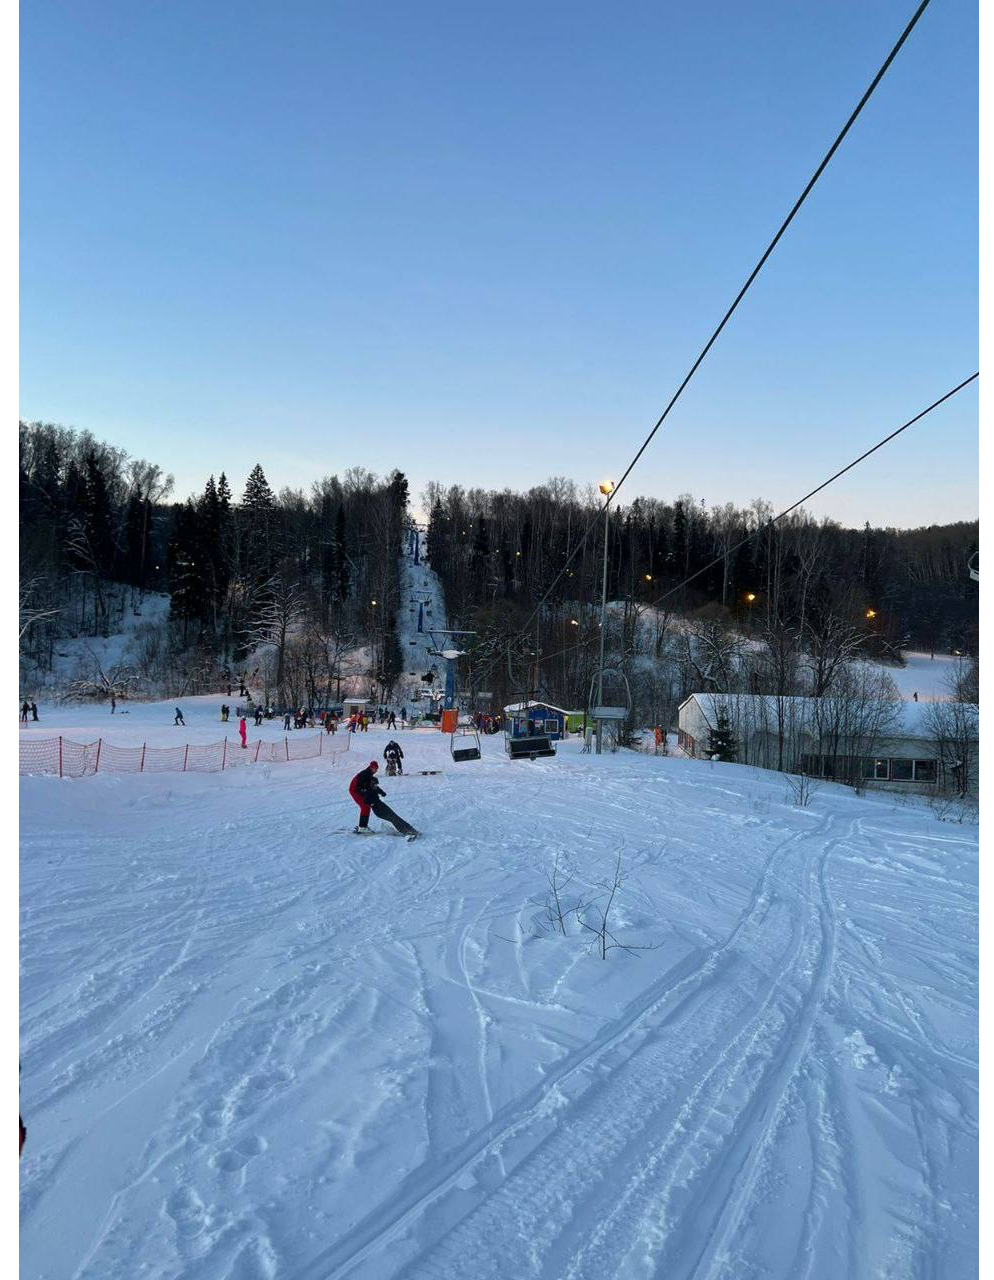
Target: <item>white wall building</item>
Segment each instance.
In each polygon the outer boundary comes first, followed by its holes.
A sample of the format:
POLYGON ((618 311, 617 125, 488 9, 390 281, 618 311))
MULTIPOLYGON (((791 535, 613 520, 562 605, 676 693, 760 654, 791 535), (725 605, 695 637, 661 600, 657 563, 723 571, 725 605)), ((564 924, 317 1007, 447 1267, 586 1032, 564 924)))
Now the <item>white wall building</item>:
POLYGON ((964 703, 929 703, 759 695, 694 693, 681 704, 678 716, 679 744, 686 755, 709 759, 712 734, 724 721, 735 740, 737 762, 856 784, 900 790, 977 792, 978 708, 964 703))

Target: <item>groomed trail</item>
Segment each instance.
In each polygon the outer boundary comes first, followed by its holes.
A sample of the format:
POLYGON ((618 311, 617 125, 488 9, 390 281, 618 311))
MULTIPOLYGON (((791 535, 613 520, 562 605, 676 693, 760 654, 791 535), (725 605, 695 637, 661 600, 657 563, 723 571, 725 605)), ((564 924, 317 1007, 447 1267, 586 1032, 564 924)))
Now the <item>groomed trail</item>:
POLYGON ((21 1277, 216 1280, 436 1277, 711 1280, 968 1277, 977 1274, 977 834, 915 807, 823 785, 805 810, 789 805, 782 777, 741 767, 621 753, 592 759, 567 742, 554 760, 509 763, 500 738, 484 739, 484 760, 454 766, 437 731, 404 733, 405 767, 445 772, 383 780, 390 804, 427 834, 418 843, 345 835, 356 811, 344 791, 351 772, 381 753, 387 735, 373 728, 337 767, 320 760, 219 774, 21 780, 21 1100, 29 1131, 21 1172, 21 1277), (548 927, 546 874, 559 854, 567 903, 596 896, 620 856, 627 880, 615 903, 614 936, 643 950, 599 956, 574 920, 565 936, 548 927))

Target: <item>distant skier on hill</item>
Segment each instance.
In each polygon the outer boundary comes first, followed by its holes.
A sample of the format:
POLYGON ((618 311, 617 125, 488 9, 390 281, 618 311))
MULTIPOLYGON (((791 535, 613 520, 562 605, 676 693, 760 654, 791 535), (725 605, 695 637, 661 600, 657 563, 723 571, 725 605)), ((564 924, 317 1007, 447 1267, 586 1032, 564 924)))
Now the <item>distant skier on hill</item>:
POLYGON ((182 711, 179 707, 175 707, 175 712, 174 725, 186 726, 182 711))
POLYGON ((398 832, 406 836, 410 840, 415 840, 420 833, 381 801, 381 797, 386 794, 379 786, 376 777, 379 762, 372 760, 369 765, 354 776, 349 787, 349 794, 360 809, 359 823, 354 831, 357 835, 368 830, 369 815, 371 811, 383 820, 391 822, 398 832))

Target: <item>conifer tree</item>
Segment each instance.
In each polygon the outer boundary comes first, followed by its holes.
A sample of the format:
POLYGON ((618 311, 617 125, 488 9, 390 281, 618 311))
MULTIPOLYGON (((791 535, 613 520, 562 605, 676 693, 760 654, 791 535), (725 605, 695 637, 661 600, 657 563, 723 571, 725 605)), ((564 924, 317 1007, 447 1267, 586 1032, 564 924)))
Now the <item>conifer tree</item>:
POLYGON ((724 762, 733 762, 737 761, 738 745, 734 732, 731 727, 727 713, 719 710, 716 714, 716 727, 711 729, 709 738, 708 753, 711 757, 715 757, 724 762))

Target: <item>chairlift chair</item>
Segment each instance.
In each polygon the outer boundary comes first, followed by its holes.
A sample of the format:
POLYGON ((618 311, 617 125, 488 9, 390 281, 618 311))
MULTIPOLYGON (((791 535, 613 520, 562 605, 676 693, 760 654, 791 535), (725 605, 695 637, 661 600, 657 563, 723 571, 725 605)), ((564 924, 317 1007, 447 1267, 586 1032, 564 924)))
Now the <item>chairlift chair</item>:
POLYGON ((505 749, 511 759, 526 759, 534 760, 540 757, 554 757, 557 750, 547 734, 535 732, 533 727, 529 730, 529 718, 527 705, 523 710, 506 714, 504 729, 505 735, 505 749))
POLYGON ((629 682, 624 672, 616 668, 604 668, 594 672, 590 684, 588 699, 589 717, 598 728, 603 725, 611 731, 612 751, 617 749, 617 740, 619 727, 629 716, 633 704, 629 682), (619 676, 624 683, 626 702, 625 706, 613 704, 594 704, 594 686, 601 675, 600 695, 603 700, 603 676, 609 675, 619 676))
POLYGON ((454 762, 461 762, 481 759, 481 750, 479 737, 474 725, 458 725, 450 736, 450 753, 454 762))
POLYGON ((971 556, 968 562, 968 571, 971 580, 979 583, 979 550, 971 556))

